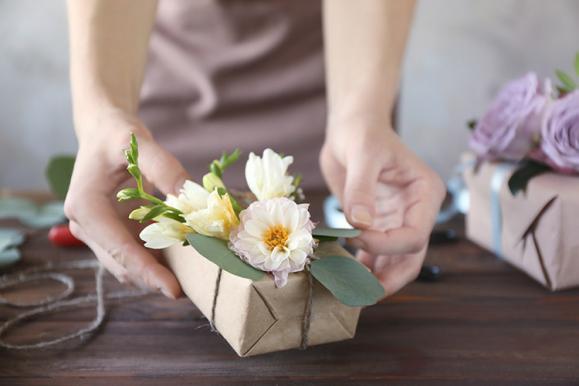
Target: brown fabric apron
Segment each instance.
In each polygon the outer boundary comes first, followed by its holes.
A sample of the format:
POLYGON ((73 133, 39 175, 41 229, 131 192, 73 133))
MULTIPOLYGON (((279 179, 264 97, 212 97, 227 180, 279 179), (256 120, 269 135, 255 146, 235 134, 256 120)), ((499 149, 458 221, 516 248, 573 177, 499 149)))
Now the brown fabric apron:
MULTIPOLYGON (((222 152, 239 147, 246 157, 250 151, 259 152, 268 147, 284 154, 293 155, 295 160, 291 170, 304 175, 303 186, 310 189, 324 186, 319 169, 318 156, 323 141, 326 115, 321 17, 320 1, 308 0, 160 0, 156 23, 151 39, 149 60, 142 92, 141 117, 161 143, 180 159, 197 181, 206 172, 208 163, 222 152)), ((244 162, 239 163, 224 175, 227 183, 235 187, 245 187, 243 174, 244 162)))

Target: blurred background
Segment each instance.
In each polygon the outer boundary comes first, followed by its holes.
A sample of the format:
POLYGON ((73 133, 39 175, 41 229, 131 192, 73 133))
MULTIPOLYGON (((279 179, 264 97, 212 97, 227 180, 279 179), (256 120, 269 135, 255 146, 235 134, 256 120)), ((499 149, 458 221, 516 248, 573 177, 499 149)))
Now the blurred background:
MULTIPOLYGON (((465 150, 468 132, 465 127, 465 121, 481 114, 500 86, 506 81, 531 69, 543 76, 550 76, 554 68, 570 69, 576 49, 579 32, 579 0, 541 0, 431 0, 419 2, 405 63, 399 110, 399 127, 405 141, 446 179, 449 175, 461 152, 465 150)), ((55 154, 75 153, 76 142, 73 134, 68 77, 67 27, 65 2, 61 0, 0 0, 0 80, 0 187, 20 189, 47 189, 43 173, 48 159, 55 154)))

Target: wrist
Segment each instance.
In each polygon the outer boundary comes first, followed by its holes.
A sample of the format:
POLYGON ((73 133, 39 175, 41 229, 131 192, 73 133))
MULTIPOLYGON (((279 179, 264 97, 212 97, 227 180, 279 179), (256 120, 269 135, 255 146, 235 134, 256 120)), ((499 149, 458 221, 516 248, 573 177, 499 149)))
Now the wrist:
POLYGON ((150 137, 150 133, 142 124, 135 114, 129 113, 122 109, 109 105, 95 105, 89 109, 85 109, 80 111, 75 108, 75 113, 74 126, 80 148, 86 144, 90 146, 99 146, 99 144, 108 147, 116 146, 114 145, 124 146, 129 142, 132 132, 139 138, 146 137, 150 137))

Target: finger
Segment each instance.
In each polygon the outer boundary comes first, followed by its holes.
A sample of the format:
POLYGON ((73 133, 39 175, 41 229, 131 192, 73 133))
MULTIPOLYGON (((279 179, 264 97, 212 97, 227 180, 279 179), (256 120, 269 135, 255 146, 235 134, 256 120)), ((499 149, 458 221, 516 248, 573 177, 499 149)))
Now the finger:
POLYGON ((386 296, 390 296, 398 291, 406 285, 416 279, 422 266, 426 252, 426 247, 418 253, 414 254, 393 257, 389 256, 379 256, 376 260, 374 272, 380 281, 385 290, 386 296))
POLYGON ((372 226, 375 213, 375 205, 376 189, 382 164, 368 154, 358 154, 350 159, 346 168, 346 178, 344 190, 344 209, 349 222, 353 225, 364 229, 372 226))
POLYGON ((84 234, 79 224, 73 221, 70 221, 69 226, 72 234, 77 238, 85 243, 93 252, 101 263, 107 270, 110 273, 121 283, 125 283, 129 281, 127 270, 121 264, 116 261, 93 241, 84 234))
POLYGON ((345 170, 335 158, 327 145, 324 145, 320 153, 320 166, 329 189, 334 196, 336 196, 339 202, 343 204, 343 191, 345 183, 345 170))
MULTIPOLYGON (((75 220, 82 228, 83 237, 90 244, 99 246, 95 249, 104 260, 103 263, 109 260, 105 256, 110 256, 125 269, 131 280, 138 282, 142 280, 146 286, 152 289, 159 290, 168 297, 175 298, 180 294, 180 287, 175 277, 167 268, 163 266, 143 247, 136 241, 118 218, 110 202, 104 197, 93 197, 89 194, 80 196, 86 198, 90 205, 81 205, 74 208, 75 220)), ((111 262, 107 263, 112 266, 111 262)))
POLYGON ((371 230, 364 230, 359 237, 353 240, 356 246, 374 255, 396 255, 412 253, 416 253, 422 249, 428 242, 428 233, 425 237, 422 231, 408 226, 388 230, 384 232, 371 230))
POLYGON ((182 187, 185 180, 190 179, 190 176, 178 160, 169 152, 153 140, 144 138, 140 145, 139 165, 145 177, 162 192, 165 194, 173 194, 178 192, 182 187))
POLYGON ((365 251, 361 250, 359 250, 356 255, 357 260, 359 261, 366 266, 371 270, 373 269, 375 260, 375 256, 365 251))
POLYGON ((404 222, 403 226, 398 228, 387 230, 383 232, 368 230, 362 232, 357 241, 363 249, 374 254, 393 255, 417 253, 428 244, 429 236, 436 219, 441 200, 437 191, 429 192, 427 185, 421 182, 417 182, 412 186, 408 188, 412 190, 412 196, 417 197, 417 201, 411 204, 406 210, 404 214, 404 222))

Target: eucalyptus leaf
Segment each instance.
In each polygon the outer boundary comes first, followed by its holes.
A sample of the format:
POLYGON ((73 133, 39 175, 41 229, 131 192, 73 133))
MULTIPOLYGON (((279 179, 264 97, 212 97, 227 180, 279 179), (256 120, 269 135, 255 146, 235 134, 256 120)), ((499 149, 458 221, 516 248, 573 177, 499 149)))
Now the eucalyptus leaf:
POLYGON ((29 200, 18 198, 0 198, 0 219, 5 218, 13 218, 17 219, 22 223, 28 226, 41 229, 50 227, 54 225, 62 223, 66 218, 64 213, 63 202, 59 201, 50 202, 44 205, 40 206, 29 200))
POLYGON ((357 229, 347 228, 336 228, 320 227, 316 227, 312 232, 313 236, 317 238, 318 237, 343 238, 351 238, 358 237, 361 233, 361 231, 357 229))
POLYGON ((21 259, 21 255, 20 251, 16 248, 13 248, 1 251, 0 252, 0 268, 6 267, 11 265, 17 262, 21 259))
POLYGON ((224 270, 234 275, 249 279, 253 281, 260 280, 265 273, 254 268, 243 261, 228 248, 227 243, 223 240, 199 234, 190 233, 186 237, 190 245, 199 253, 209 260, 224 270))
POLYGON ((64 212, 64 203, 61 201, 53 201, 55 202, 50 202, 37 208, 36 212, 32 213, 23 213, 19 218, 22 223, 31 227, 40 229, 49 228, 55 225, 63 223, 66 219, 64 212))
POLYGON ((46 176, 52 191, 59 200, 64 200, 68 191, 75 161, 75 157, 68 155, 55 156, 50 160, 46 170, 46 176))
POLYGON ((37 205, 31 201, 26 199, 11 197, 4 197, 0 199, 0 219, 9 218, 19 218, 22 214, 27 213, 33 214, 37 212, 37 205))
POLYGON ((563 87, 567 92, 571 92, 577 88, 577 85, 570 75, 561 70, 556 70, 556 75, 563 85, 563 87))
POLYGON ((514 197, 519 191, 525 191, 529 181, 533 178, 539 175, 547 172, 551 170, 550 166, 534 161, 530 160, 526 160, 519 166, 511 176, 508 181, 508 185, 509 189, 514 197))
POLYGON ((343 256, 329 256, 313 261, 310 265, 311 274, 341 302, 347 306, 358 307, 366 306, 374 304, 385 296, 384 290, 381 284, 367 268, 352 258, 343 256))
POLYGON ((8 228, 0 228, 0 252, 1 252, 9 248, 12 248, 20 245, 24 242, 25 238, 24 233, 16 229, 8 228))

